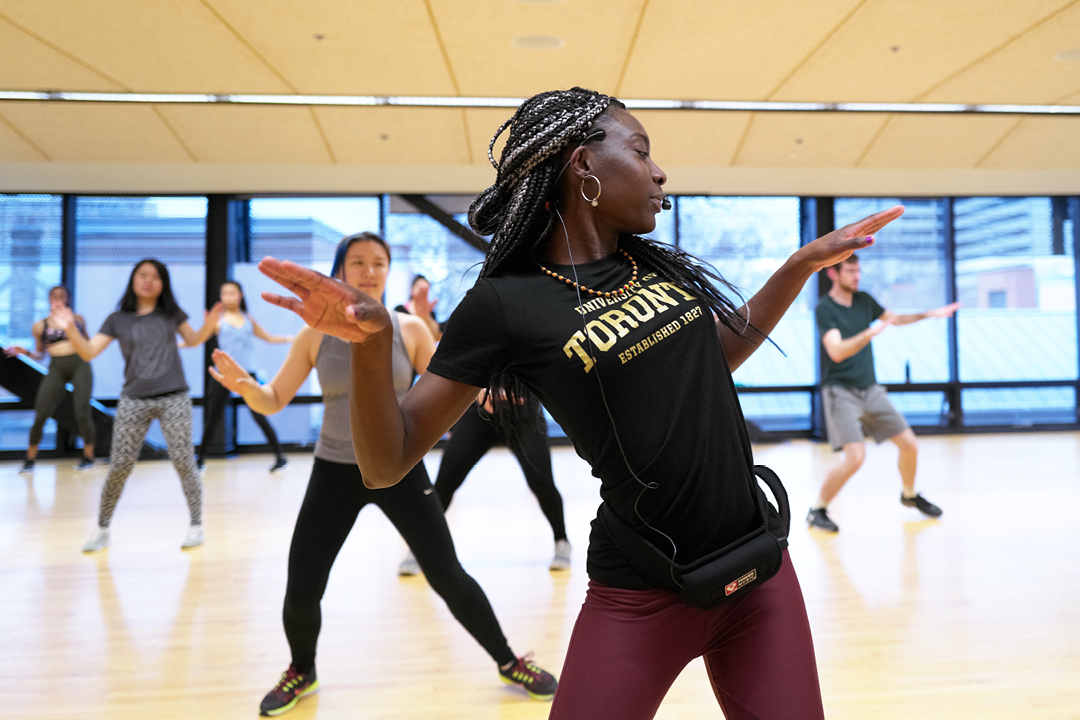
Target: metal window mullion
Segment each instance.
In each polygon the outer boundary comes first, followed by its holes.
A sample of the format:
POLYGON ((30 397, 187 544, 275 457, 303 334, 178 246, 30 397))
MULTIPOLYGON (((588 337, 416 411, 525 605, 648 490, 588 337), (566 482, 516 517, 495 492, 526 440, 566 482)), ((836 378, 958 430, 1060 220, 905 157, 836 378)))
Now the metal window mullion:
MULTIPOLYGON (((1077 328, 1076 340, 1077 344, 1078 358, 1080 358, 1080 281, 1080 242, 1080 195, 1069 198, 1070 215, 1072 220, 1073 240, 1074 284, 1074 318, 1077 328)), ((1075 385, 1075 393, 1074 397, 1076 422, 1080 423, 1080 370, 1075 385)))
POLYGON ((70 302, 74 305, 75 295, 77 238, 76 213, 77 196, 66 194, 61 196, 61 283, 68 288, 70 302))
MULTIPOLYGON (((948 358, 949 366, 949 380, 950 388, 947 394, 949 402, 949 419, 948 426, 952 429, 958 429, 963 426, 962 392, 960 382, 959 371, 958 318, 954 313, 947 321, 948 358)), ((954 197, 944 198, 945 206, 945 223, 946 297, 946 304, 956 302, 957 293, 954 197)))

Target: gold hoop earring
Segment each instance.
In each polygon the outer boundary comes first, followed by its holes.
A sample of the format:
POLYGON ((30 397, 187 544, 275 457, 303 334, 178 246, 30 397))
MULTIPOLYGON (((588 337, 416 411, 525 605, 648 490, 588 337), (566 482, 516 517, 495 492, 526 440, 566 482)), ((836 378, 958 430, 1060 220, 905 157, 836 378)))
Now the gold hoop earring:
POLYGON ((590 203, 592 207, 597 207, 599 198, 601 194, 602 190, 600 182, 598 178, 592 175, 586 175, 581 182, 581 193, 583 198, 590 203), (593 198, 588 197, 585 192, 585 183, 590 177, 597 182, 597 195, 593 198))

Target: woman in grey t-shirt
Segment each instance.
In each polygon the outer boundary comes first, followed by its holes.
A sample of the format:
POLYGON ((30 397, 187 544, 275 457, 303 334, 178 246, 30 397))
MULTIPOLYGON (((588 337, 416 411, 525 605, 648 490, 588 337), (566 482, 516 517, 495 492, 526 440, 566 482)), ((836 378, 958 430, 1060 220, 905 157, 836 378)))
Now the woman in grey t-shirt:
MULTIPOLYGON (((158 418, 168 447, 169 456, 180 477, 190 512, 191 525, 181 548, 195 547, 203 543, 201 516, 201 485, 195 461, 192 440, 192 406, 175 336, 180 335, 189 347, 204 343, 213 331, 214 323, 206 323, 196 333, 174 299, 167 267, 155 259, 145 259, 135 265, 117 311, 108 316, 97 334, 88 340, 78 328, 70 311, 58 319, 79 356, 88 362, 101 353, 115 339, 119 341, 125 363, 124 382, 114 421, 109 472, 102 493, 98 523, 83 547, 83 552, 98 552, 108 545, 112 514, 135 463, 152 420, 158 418)), ((209 314, 215 318, 221 309, 215 306, 209 314)))

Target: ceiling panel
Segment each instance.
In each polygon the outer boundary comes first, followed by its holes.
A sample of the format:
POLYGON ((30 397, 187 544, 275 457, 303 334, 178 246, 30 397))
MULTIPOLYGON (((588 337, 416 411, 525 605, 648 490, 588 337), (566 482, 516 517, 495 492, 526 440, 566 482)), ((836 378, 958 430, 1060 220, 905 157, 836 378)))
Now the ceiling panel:
POLYGON ((848 101, 910 101, 1026 28, 1073 0, 869 0, 792 78, 774 97, 778 100, 848 101))
POLYGON ((649 5, 620 93, 627 97, 753 100, 762 100, 860 0, 817 0, 811 3, 803 0, 718 0, 714 2, 685 2, 681 0, 653 0, 649 5))
POLYGON ((115 91, 121 88, 46 45, 0 18, 0 90, 30 90, 115 91))
POLYGON ((755 116, 735 164, 744 167, 852 167, 887 117, 877 114, 807 113, 760 113, 755 116))
POLYGON ((1025 119, 1017 129, 984 162, 980 167, 985 168, 1039 168, 1050 169, 1069 168, 1080 171, 1080 118, 1047 117, 1025 119))
POLYGON ((612 94, 622 68, 644 0, 594 0, 590 2, 530 3, 507 0, 496 2, 449 0, 431 0, 431 6, 461 92, 468 96, 529 96, 538 92, 580 86, 612 94), (527 49, 514 46, 512 41, 522 36, 551 36, 560 38, 564 43, 561 47, 550 49, 527 49))
POLYGON ((22 162, 43 161, 48 159, 43 156, 14 131, 4 120, 0 118, 0 162, 22 162))
POLYGON ((896 114, 890 121, 862 161, 859 167, 878 168, 972 168, 1017 121, 1016 116, 934 115, 908 115, 896 114))
POLYGON ((328 164, 331 160, 310 109, 305 107, 228 105, 214 104, 210 105, 180 105, 160 106, 161 111, 184 140, 199 162, 218 163, 300 164, 328 164))
POLYGON ((651 154, 658 165, 665 169, 669 166, 730 166, 741 138, 751 117, 750 113, 735 112, 657 111, 634 111, 634 115, 639 119, 650 136, 651 154))
POLYGON ((133 90, 146 92, 255 93, 289 92, 288 88, 197 0, 79 0, 75 2, 27 2, 19 0, 0 0, 1 13, 133 90))
POLYGON ((295 0, 209 0, 216 9, 280 72, 302 93, 317 94, 401 95, 454 95, 455 91, 432 24, 423 0, 367 0, 344 3, 306 2, 295 0))
POLYGON ((1043 103, 1058 102, 1064 96, 1080 90, 1080 58, 1072 61, 1055 60, 1059 52, 1072 50, 1080 52, 1080 3, 1067 10, 997 53, 926 96, 924 100, 934 102, 1043 103))
POLYGON ((56 162, 162 162, 189 163, 190 158, 151 106, 139 105, 123 105, 88 103, 0 102, 0 112, 56 162))
MULTIPOLYGON (((490 142, 496 130, 514 114, 514 108, 479 108, 466 110, 465 120, 469 137, 469 144, 471 152, 471 162, 491 169, 491 164, 487 156, 490 142)), ((499 138, 493 149, 493 157, 498 161, 508 135, 508 129, 499 138)), ((494 169, 492 169, 492 181, 494 181, 494 169)))
POLYGON ((462 109, 428 108, 369 107, 365 108, 318 108, 316 112, 329 140, 338 164, 359 165, 449 165, 470 163, 462 109))

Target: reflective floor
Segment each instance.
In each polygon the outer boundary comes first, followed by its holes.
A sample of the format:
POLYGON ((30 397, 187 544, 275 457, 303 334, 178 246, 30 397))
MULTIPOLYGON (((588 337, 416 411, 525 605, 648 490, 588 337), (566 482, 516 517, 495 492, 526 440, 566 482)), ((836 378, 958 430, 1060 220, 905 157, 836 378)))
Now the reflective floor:
MULTIPOLYGON (((939 522, 900 506, 895 447, 868 447, 866 463, 829 510, 842 529, 838 536, 810 534, 801 520, 826 470, 837 459, 825 445, 797 442, 756 447, 756 461, 772 466, 786 482, 793 507, 791 554, 801 581, 815 637, 826 713, 829 718, 1080 718, 1080 434, 1058 433, 921 438, 919 489, 946 511, 939 522)), ((77 475, 69 462, 40 462, 32 479, 17 475, 19 463, 0 464, 0 581, 8 675, 0 686, 1 705, 12 717, 159 718, 256 717, 259 702, 289 662, 280 620, 289 539, 310 469, 311 455, 295 455, 285 474, 269 475, 269 456, 210 462, 204 478, 206 545, 182 553, 188 515, 177 476, 166 462, 138 464, 113 520, 111 548, 87 557, 79 549, 94 520, 105 467, 77 475)), ((290 718, 545 718, 550 707, 498 682, 493 664, 421 578, 399 579, 395 573, 405 546, 378 509, 364 510, 335 567, 324 602, 319 657, 320 695, 302 701, 290 718)), ((554 450, 555 477, 564 496, 574 556, 570 573, 549 573, 552 536, 511 455, 503 448, 486 456, 456 496, 448 516, 462 562, 486 590, 515 652, 535 651, 539 664, 558 672, 585 587, 585 552, 591 520, 599 500, 596 482, 569 447, 554 450)), ((721 716, 698 660, 679 677, 656 717, 670 720, 721 716)), ((438 453, 431 454, 427 468, 437 470, 438 453)))

